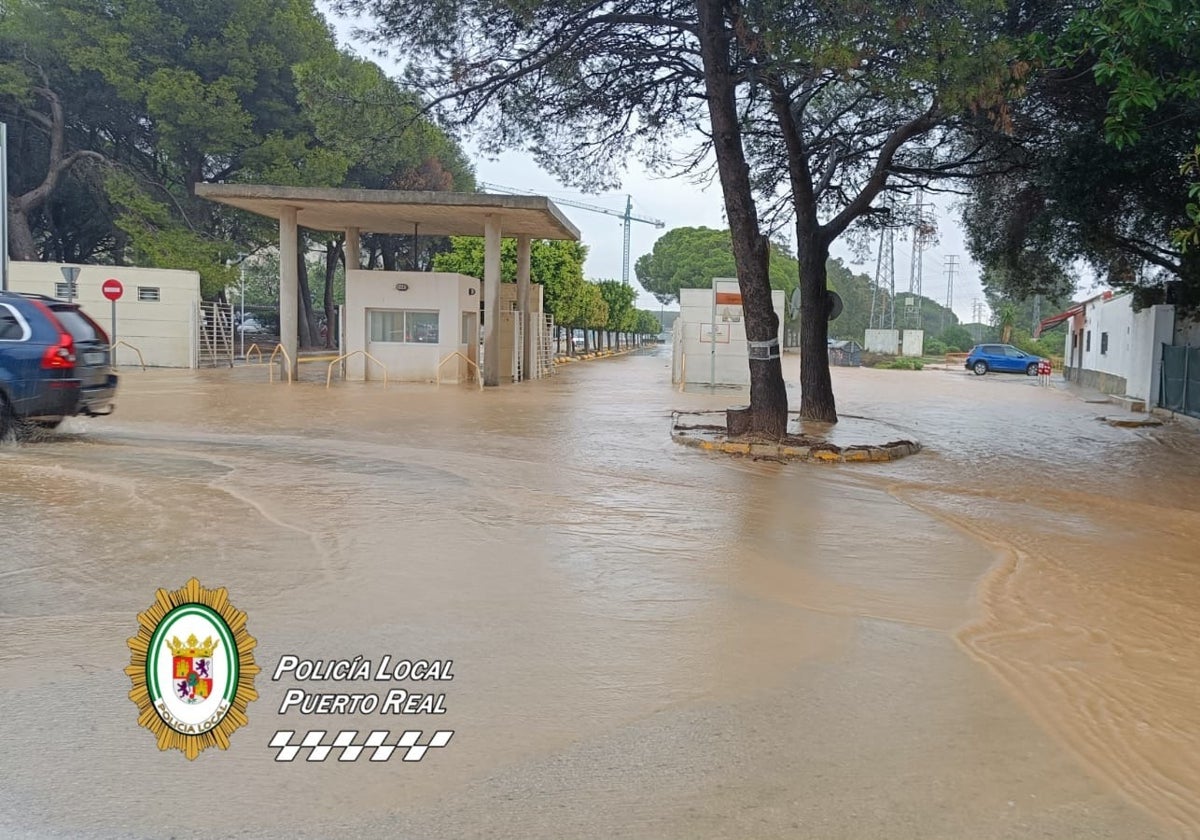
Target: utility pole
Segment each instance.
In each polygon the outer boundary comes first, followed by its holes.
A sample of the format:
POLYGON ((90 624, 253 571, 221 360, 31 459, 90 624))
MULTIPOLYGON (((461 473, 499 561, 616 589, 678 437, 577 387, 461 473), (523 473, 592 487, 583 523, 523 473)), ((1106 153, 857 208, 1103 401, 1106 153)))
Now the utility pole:
POLYGON ((945 333, 945 319, 947 311, 952 313, 953 309, 953 289, 955 276, 957 269, 958 255, 952 254, 945 257, 945 271, 947 279, 947 288, 945 308, 942 314, 941 325, 941 332, 945 333))
POLYGON ((1033 323, 1031 329, 1031 336, 1037 334, 1040 323, 1042 318, 1041 313, 1041 299, 1040 295, 1035 295, 1033 306, 1033 323))

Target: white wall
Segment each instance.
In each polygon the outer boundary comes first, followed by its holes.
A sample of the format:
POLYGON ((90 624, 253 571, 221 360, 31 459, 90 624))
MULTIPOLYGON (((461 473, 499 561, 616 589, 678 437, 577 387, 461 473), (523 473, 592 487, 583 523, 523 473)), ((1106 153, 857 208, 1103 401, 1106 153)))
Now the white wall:
MULTIPOLYGON (((674 381, 678 381, 683 373, 685 355, 687 383, 730 385, 749 385, 748 345, 745 333, 744 319, 723 321, 724 310, 729 309, 731 318, 741 316, 740 307, 718 307, 717 326, 718 341, 714 343, 707 340, 713 322, 713 291, 709 289, 680 289, 680 313, 674 327, 679 337, 675 344, 674 381), (715 382, 713 375, 715 361, 715 382)), ((778 337, 782 345, 785 299, 783 291, 772 291, 772 305, 779 319, 780 327, 778 337)))
POLYGON ((900 347, 900 331, 893 329, 867 329, 865 333, 864 348, 867 352, 896 355, 900 347))
MULTIPOLYGON (((1131 294, 1123 294, 1107 300, 1098 299, 1085 304, 1082 343, 1082 370, 1096 372, 1126 379, 1126 395, 1153 402, 1157 399, 1161 361, 1161 343, 1171 344, 1174 337, 1174 307, 1169 305, 1152 306, 1139 312, 1133 312, 1131 294), (1107 333, 1107 350, 1102 351, 1107 333)), ((1070 333, 1064 339, 1065 357, 1070 364, 1071 356, 1070 333)))
MULTIPOLYGON (((125 267, 82 265, 77 279, 75 299, 92 318, 112 336, 111 304, 100 291, 104 281, 110 278, 118 279, 124 285, 124 295, 117 303, 117 338, 139 348, 148 366, 192 368, 196 366, 197 320, 199 316, 200 281, 198 272, 125 267), (159 302, 138 301, 138 286, 159 288, 159 302)), ((12 291, 56 297, 56 285, 66 281, 60 269, 63 264, 15 261, 10 263, 9 286, 12 291)), ((125 347, 118 347, 116 361, 123 366, 137 364, 137 354, 125 347)))
POLYGON ((924 330, 916 329, 904 329, 902 339, 902 355, 906 357, 921 357, 923 354, 924 334, 924 330))
MULTIPOLYGON (((462 312, 478 312, 481 298, 481 280, 453 273, 397 272, 351 270, 347 272, 346 293, 346 317, 344 353, 367 349, 387 367, 389 381, 436 382, 439 361, 456 351, 467 355, 469 347, 461 341, 462 312), (368 349, 368 313, 370 309, 393 310, 433 310, 439 312, 439 341, 436 345, 373 342, 368 349), (397 284, 407 285, 407 291, 397 291, 397 284)), ((378 367, 360 355, 347 361, 346 378, 350 380, 381 380, 382 375, 378 367)), ((465 374, 466 364, 456 359, 442 367, 442 381, 456 381, 465 374)))

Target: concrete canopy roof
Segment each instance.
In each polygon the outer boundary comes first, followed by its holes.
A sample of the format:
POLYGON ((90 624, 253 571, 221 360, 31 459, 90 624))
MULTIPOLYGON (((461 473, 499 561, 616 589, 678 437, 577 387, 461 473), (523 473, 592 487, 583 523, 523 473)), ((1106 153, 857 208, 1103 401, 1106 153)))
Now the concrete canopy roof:
POLYGON ((507 237, 523 235, 538 239, 578 241, 580 232, 548 197, 467 193, 293 187, 243 184, 197 184, 196 196, 278 220, 284 207, 296 207, 298 225, 312 230, 339 231, 354 228, 373 233, 413 234, 415 224, 419 235, 439 236, 448 235, 484 236, 485 216, 498 216, 502 235, 507 237))

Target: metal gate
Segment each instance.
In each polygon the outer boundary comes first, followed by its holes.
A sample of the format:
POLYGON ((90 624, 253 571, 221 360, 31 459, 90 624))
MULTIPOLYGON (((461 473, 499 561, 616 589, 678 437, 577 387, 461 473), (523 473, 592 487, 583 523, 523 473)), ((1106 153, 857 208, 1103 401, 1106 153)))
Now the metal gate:
POLYGON ((536 345, 535 349, 537 378, 543 378, 552 375, 554 371, 554 366, 553 362, 555 349, 555 323, 552 315, 545 314, 542 328, 536 336, 536 345))
POLYGON ((1159 404, 1162 408, 1200 418, 1200 348, 1162 344, 1162 362, 1159 395, 1159 404))
POLYGON ((212 302, 201 302, 197 332, 198 344, 197 360, 200 367, 233 366, 235 347, 235 331, 232 306, 226 303, 212 302))

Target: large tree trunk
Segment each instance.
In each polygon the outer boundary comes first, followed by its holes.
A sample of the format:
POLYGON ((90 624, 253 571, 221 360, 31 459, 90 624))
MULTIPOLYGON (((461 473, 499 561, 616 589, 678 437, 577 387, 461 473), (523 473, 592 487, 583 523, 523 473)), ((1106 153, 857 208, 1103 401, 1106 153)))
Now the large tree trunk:
POLYGON ((298 260, 297 264, 298 286, 298 305, 299 339, 300 347, 311 348, 317 345, 316 339, 318 332, 312 302, 311 292, 305 258, 306 254, 306 244, 304 236, 302 232, 298 237, 298 260))
POLYGON ((325 282, 323 300, 326 328, 326 335, 324 345, 326 349, 333 349, 335 345, 335 330, 336 314, 334 300, 334 281, 337 266, 343 255, 344 247, 344 237, 340 237, 327 243, 325 282))
POLYGON ((828 252, 820 236, 799 220, 797 226, 799 248, 801 305, 801 396, 800 417, 804 419, 836 423, 837 417, 828 361, 828 318, 830 306, 827 284, 827 267, 828 252))
POLYGON ((40 258, 29 220, 30 215, 44 206, 55 190, 61 177, 78 162, 85 159, 106 162, 106 158, 97 152, 82 150, 67 154, 65 138, 65 114, 58 94, 50 86, 48 78, 39 68, 44 85, 33 88, 33 92, 47 103, 49 115, 32 108, 25 109, 25 116, 28 121, 47 133, 50 143, 46 176, 38 186, 19 196, 10 196, 8 204, 9 236, 7 245, 11 257, 18 260, 35 261, 40 258))
POLYGON ((23 261, 37 261, 39 256, 35 240, 26 213, 16 209, 10 205, 8 216, 8 246, 11 259, 23 261))
POLYGON ((750 398, 748 431, 777 439, 785 436, 787 423, 787 393, 782 371, 778 333, 779 323, 772 304, 768 270, 769 241, 760 231, 741 135, 730 63, 730 35, 723 13, 723 0, 698 0, 699 32, 713 142, 731 234, 750 352, 750 398))

